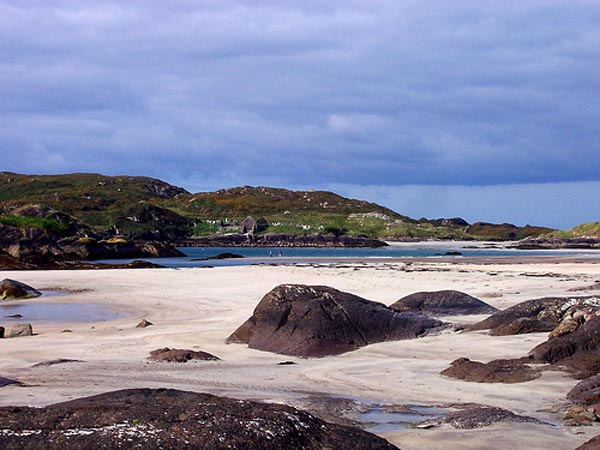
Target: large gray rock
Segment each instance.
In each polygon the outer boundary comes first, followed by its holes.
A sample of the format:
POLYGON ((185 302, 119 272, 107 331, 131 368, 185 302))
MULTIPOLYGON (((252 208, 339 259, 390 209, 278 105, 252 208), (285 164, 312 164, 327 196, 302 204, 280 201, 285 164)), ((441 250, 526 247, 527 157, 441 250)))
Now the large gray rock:
POLYGON ((33 328, 31 324, 27 323, 23 324, 18 324, 13 326, 10 330, 6 337, 10 338, 28 336, 32 336, 33 334, 33 328))
POLYGON ((0 282, 0 300, 18 300, 38 297, 42 295, 42 293, 34 288, 22 282, 6 278, 0 282))
POLYGON ((305 357, 316 357, 339 354, 378 342, 415 338, 421 336, 433 328, 443 326, 441 321, 412 313, 399 313, 378 302, 373 302, 326 286, 280 285, 265 295, 254 310, 253 315, 228 338, 227 343, 247 343, 251 348, 289 355, 305 357))
POLYGON ((205 394, 165 389, 133 389, 107 393, 40 408, 20 407, 0 407, 0 421, 2 428, 0 435, 0 448, 7 450, 43 449, 52 450, 121 449, 162 450, 180 449, 299 450, 347 449, 390 450, 398 448, 381 438, 355 428, 329 423, 303 411, 282 405, 245 401, 205 394))
POLYGON ((477 314, 492 314, 499 311, 498 309, 472 296, 462 292, 453 290, 441 290, 443 291, 425 292, 418 292, 402 298, 391 305, 389 307, 399 312, 411 311, 433 316, 466 315, 477 314))

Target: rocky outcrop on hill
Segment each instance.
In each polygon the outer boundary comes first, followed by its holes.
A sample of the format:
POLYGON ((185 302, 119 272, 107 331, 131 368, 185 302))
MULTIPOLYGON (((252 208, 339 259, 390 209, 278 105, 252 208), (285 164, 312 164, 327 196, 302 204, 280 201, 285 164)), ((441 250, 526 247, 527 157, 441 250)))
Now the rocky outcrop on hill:
POLYGON ((465 358, 459 358, 451 363, 450 367, 441 372, 442 375, 467 381, 485 383, 518 383, 532 380, 537 378, 541 375, 540 371, 533 368, 521 360, 516 359, 500 360, 494 360, 487 363, 483 363, 465 358))
POLYGON ((465 293, 453 290, 442 290, 444 291, 426 292, 419 292, 406 296, 389 306, 390 308, 400 312, 412 311, 434 316, 462 315, 481 314, 491 314, 499 311, 498 309, 476 298, 465 293))
POLYGON ((578 297, 572 298, 552 297, 526 301, 499 312, 484 320, 468 327, 471 330, 479 330, 490 329, 490 334, 499 336, 502 335, 510 335, 537 332, 550 332, 566 318, 570 316, 573 312, 573 307, 579 305, 583 307, 586 303, 593 302, 593 297, 578 297))
POLYGON ((38 297, 42 295, 42 293, 36 289, 24 283, 14 280, 6 278, 0 282, 0 300, 18 300, 38 297))
POLYGON ((158 242, 138 241, 128 241, 123 239, 105 240, 98 240, 88 237, 72 237, 64 238, 36 227, 22 228, 0 224, 0 252, 22 263, 34 265, 41 265, 48 264, 54 261, 112 259, 175 256, 183 256, 185 255, 170 245, 158 242))
POLYGON ((167 348, 162 348, 151 351, 148 359, 156 361, 175 362, 187 362, 192 360, 217 361, 221 359, 209 353, 201 351, 195 351, 187 349, 177 349, 165 347, 167 348))
POLYGON ((432 329, 444 325, 440 321, 413 313, 400 313, 391 309, 380 303, 369 301, 360 297, 325 286, 280 285, 265 295, 254 310, 253 315, 228 338, 227 343, 246 343, 251 348, 289 355, 305 357, 318 357, 343 353, 377 342, 415 338, 420 336, 432 329))
POLYGON ((44 408, 14 407, 0 407, 0 420, 3 429, 0 435, 0 446, 3 450, 30 449, 64 450, 96 448, 180 449, 184 448, 205 449, 275 450, 284 449, 292 450, 343 449, 358 448, 366 450, 397 449, 392 445, 375 435, 350 427, 328 423, 300 410, 282 405, 257 403, 204 394, 166 389, 134 389, 113 392, 52 405, 44 408))
POLYGON ((177 246, 188 247, 362 247, 375 248, 389 245, 381 240, 362 237, 340 235, 342 236, 315 234, 297 235, 283 234, 247 235, 239 234, 233 234, 229 235, 216 235, 177 241, 177 246))

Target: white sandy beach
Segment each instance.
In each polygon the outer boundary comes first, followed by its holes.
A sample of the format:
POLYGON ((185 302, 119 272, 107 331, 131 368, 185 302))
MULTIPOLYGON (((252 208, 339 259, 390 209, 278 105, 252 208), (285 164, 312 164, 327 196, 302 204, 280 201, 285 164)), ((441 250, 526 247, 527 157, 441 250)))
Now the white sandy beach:
MULTIPOLYGON (((316 359, 300 359, 249 349, 243 344, 225 345, 225 338, 248 318, 263 295, 280 283, 322 284, 387 304, 415 291, 455 289, 474 295, 501 309, 528 299, 552 295, 569 296, 586 294, 567 292, 571 288, 589 285, 600 277, 600 265, 594 262, 554 262, 501 264, 418 262, 408 265, 402 261, 337 266, 256 266, 186 269, 0 272, 0 278, 13 278, 41 289, 67 289, 75 292, 66 295, 40 298, 26 302, 100 303, 127 314, 119 320, 95 323, 34 323, 35 336, 0 340, 0 375, 22 381, 25 385, 0 388, 0 405, 43 405, 117 389, 139 387, 166 387, 298 405, 310 394, 326 394, 359 398, 383 404, 435 406, 451 403, 475 403, 496 406, 553 423, 561 422, 560 408, 568 391, 578 382, 559 372, 545 372, 540 379, 521 384, 480 384, 449 379, 438 374, 455 359, 462 356, 481 361, 522 356, 547 337, 544 333, 493 338, 485 332, 458 333, 450 332, 414 340, 376 344, 343 355, 316 359), (221 362, 157 363, 145 360, 152 349, 167 347, 201 349, 223 358, 221 362), (60 358, 78 359, 82 362, 32 368, 35 363, 60 358), (144 317, 155 325, 144 329, 134 327, 144 317), (277 362, 295 360, 298 365, 278 366, 277 362)), ((382 435, 402 449, 447 449, 472 448, 573 449, 600 432, 600 426, 576 427, 506 423, 471 431, 456 430, 446 425, 429 430, 409 429, 387 432, 382 435)), ((458 322, 474 322, 483 316, 451 318, 458 322)), ((0 325, 9 326, 10 319, 0 318, 0 325)))

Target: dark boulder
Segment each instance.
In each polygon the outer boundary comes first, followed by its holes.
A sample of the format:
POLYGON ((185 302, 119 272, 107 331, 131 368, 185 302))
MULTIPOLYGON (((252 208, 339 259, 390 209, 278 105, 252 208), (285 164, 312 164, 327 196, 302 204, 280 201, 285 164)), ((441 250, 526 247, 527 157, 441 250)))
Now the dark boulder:
POLYGON ((529 357, 536 362, 548 363, 568 367, 566 368, 591 371, 598 366, 598 357, 600 350, 600 317, 594 317, 572 332, 555 338, 551 338, 545 342, 537 346, 529 352, 529 357), (591 370, 585 364, 581 367, 583 361, 588 361, 592 366, 591 370))
POLYGON ((511 335, 538 332, 550 332, 562 321, 566 312, 574 305, 580 303, 584 303, 593 297, 561 298, 563 297, 550 297, 525 301, 507 309, 496 313, 480 322, 469 326, 468 329, 473 330, 477 330, 490 329, 490 334, 498 336, 505 335, 511 335))
POLYGON ((200 258, 192 258, 191 261, 202 261, 213 260, 234 259, 240 259, 245 257, 243 256, 235 253, 225 252, 224 253, 220 253, 216 255, 200 258))
POLYGON ((17 385, 21 384, 20 382, 12 379, 7 378, 0 376, 0 387, 4 387, 10 385, 16 384, 17 385))
POLYGON ((280 285, 265 295, 255 309, 252 316, 228 338, 227 343, 247 343, 251 348, 289 355, 304 357, 318 357, 344 353, 373 343, 419 337, 433 328, 443 325, 440 321, 412 313, 400 313, 391 309, 380 303, 369 301, 357 296, 324 286, 288 285, 280 285))
POLYGON ((16 300, 32 298, 38 297, 42 295, 42 293, 34 288, 24 283, 14 280, 6 278, 0 282, 0 300, 16 300))
POLYGON ((5 328, 1 326, 0 327, 0 338, 4 338, 5 334, 5 328))
POLYGON ((459 358, 451 363, 450 367, 441 372, 441 374, 449 377, 468 381, 484 383, 518 383, 532 380, 537 378, 541 375, 539 371, 531 367, 520 360, 516 359, 502 360, 494 360, 487 363, 483 363, 465 358, 459 358))
POLYGON ((476 298, 465 293, 453 290, 441 290, 443 291, 425 292, 418 292, 402 298, 388 307, 400 312, 411 311, 434 316, 455 315, 486 314, 493 314, 499 310, 476 298))
POLYGON ((173 349, 166 347, 167 348, 162 348, 151 351, 148 359, 156 361, 177 362, 186 362, 192 360, 197 360, 214 361, 221 359, 209 353, 201 351, 195 351, 187 349, 173 349))
POLYGON ((0 407, 0 420, 3 429, 0 435, 0 449, 15 450, 41 449, 54 450, 137 448, 142 450, 179 449, 301 450, 344 449, 384 450, 397 448, 383 439, 358 429, 326 422, 298 409, 281 405, 244 401, 212 395, 166 389, 133 389, 113 392, 53 405, 44 408, 14 407, 0 407))

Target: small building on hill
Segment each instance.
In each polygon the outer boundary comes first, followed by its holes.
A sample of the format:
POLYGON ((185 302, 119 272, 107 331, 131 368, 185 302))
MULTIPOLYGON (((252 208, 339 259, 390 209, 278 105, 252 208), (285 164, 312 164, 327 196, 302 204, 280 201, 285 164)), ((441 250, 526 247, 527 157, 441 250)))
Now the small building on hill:
POLYGON ((257 230, 257 222, 253 217, 249 216, 248 215, 241 223, 240 227, 241 233, 246 234, 254 234, 257 230))

